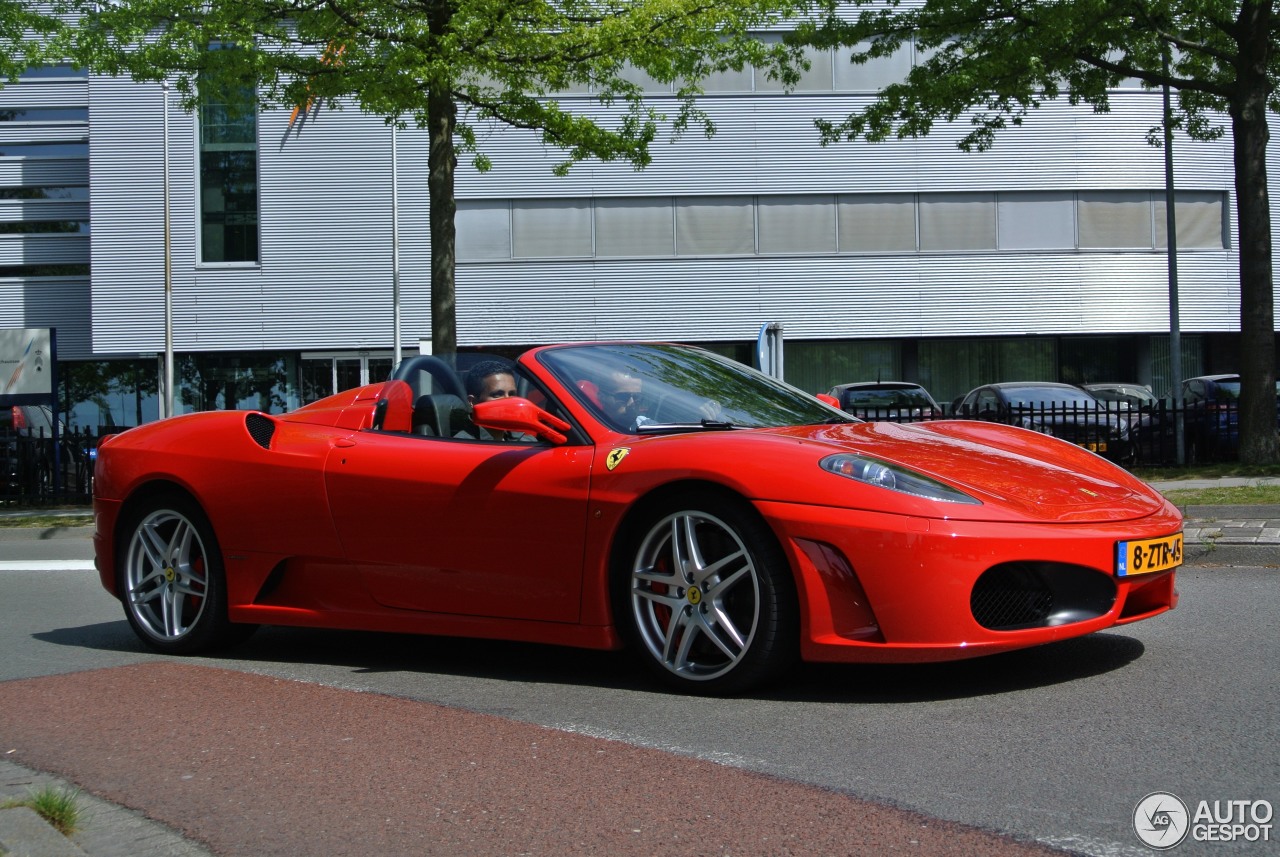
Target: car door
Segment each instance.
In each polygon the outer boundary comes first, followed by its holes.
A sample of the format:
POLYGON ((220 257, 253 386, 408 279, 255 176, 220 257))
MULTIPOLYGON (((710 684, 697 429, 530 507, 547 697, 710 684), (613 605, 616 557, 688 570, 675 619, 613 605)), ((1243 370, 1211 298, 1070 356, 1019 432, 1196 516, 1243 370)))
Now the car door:
POLYGON ((357 566, 369 592, 379 603, 393 608, 479 616, 573 622, 578 615, 593 446, 452 439, 367 430, 339 443, 326 465, 326 484, 334 522, 350 560, 357 566))

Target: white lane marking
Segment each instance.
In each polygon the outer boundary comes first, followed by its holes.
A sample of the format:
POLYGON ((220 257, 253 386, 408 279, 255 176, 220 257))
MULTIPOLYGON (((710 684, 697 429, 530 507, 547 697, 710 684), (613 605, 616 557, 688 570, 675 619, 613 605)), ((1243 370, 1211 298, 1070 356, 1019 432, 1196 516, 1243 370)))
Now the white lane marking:
POLYGON ((0 561, 0 572, 45 572, 68 571, 91 571, 96 569, 92 560, 17 560, 15 561, 0 561))

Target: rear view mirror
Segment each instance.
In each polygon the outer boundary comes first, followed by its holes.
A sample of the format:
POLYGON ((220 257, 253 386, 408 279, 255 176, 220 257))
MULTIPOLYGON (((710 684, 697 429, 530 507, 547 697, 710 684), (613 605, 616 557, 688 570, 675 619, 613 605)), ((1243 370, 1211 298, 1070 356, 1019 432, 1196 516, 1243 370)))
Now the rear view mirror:
POLYGON ((538 438, 557 444, 564 444, 571 426, 526 399, 518 397, 507 397, 473 404, 472 421, 479 426, 496 431, 532 434, 538 438))

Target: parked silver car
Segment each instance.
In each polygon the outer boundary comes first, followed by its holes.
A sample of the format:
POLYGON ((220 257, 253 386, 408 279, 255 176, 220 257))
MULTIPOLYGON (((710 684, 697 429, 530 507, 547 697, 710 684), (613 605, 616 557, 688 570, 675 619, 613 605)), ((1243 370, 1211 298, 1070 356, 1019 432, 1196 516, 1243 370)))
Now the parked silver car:
POLYGON ((907 422, 936 419, 943 417, 943 409, 924 387, 914 383, 895 381, 869 381, 842 384, 832 387, 827 394, 839 400, 839 406, 848 413, 865 420, 907 422))

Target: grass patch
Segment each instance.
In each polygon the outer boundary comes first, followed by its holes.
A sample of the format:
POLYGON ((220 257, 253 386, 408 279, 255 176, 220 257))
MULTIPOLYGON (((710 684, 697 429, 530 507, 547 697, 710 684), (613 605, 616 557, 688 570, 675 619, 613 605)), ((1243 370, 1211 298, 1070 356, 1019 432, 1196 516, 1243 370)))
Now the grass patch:
POLYGON ((7 800, 0 804, 0 808, 29 807, 65 836, 71 836, 80 826, 80 809, 77 802, 79 791, 60 788, 52 786, 44 786, 38 789, 30 789, 27 797, 7 800))
MULTIPOLYGON (((1179 506, 1198 505, 1280 505, 1280 485, 1252 486, 1197 488, 1178 488, 1170 486, 1161 492, 1172 502, 1179 506)), ((1173 483, 1184 480, 1226 478, 1230 477, 1252 479, 1271 477, 1280 477, 1280 466, 1242 466, 1236 461, 1182 468, 1135 468, 1133 474, 1144 480, 1173 483)))
POLYGON ((1133 469, 1134 475, 1146 481, 1171 481, 1195 479, 1209 479, 1229 477, 1254 478, 1269 477, 1280 477, 1280 465, 1250 466, 1241 465, 1237 462, 1224 462, 1212 464, 1198 465, 1194 467, 1139 467, 1133 469))
POLYGON ((93 515, 89 513, 83 514, 49 514, 34 512, 30 514, 15 515, 11 517, 0 517, 0 527, 37 527, 41 530, 50 530, 55 527, 85 527, 92 526, 93 520, 93 515))
POLYGON ((1280 505, 1280 485, 1265 485, 1253 487, 1231 487, 1196 489, 1178 489, 1166 490, 1161 493, 1177 506, 1199 505, 1280 505))

